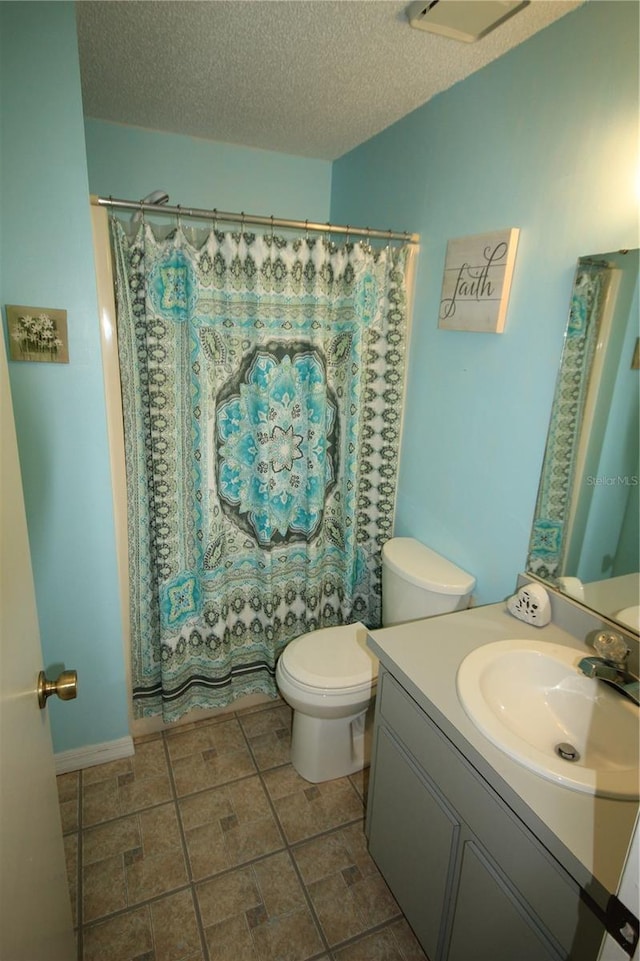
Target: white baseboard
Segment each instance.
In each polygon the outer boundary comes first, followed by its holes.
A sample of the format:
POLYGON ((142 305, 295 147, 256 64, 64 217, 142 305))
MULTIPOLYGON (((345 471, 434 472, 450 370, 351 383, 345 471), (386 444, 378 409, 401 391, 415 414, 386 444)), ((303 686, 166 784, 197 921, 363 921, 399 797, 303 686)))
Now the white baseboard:
POLYGON ((134 755, 134 744, 131 735, 115 740, 60 752, 54 755, 55 769, 56 775, 79 770, 134 755))

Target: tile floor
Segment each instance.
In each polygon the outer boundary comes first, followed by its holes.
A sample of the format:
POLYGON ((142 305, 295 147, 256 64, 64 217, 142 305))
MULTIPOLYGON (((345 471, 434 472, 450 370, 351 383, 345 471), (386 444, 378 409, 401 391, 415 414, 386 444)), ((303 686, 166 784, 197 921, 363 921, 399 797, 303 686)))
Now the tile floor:
POLYGON ((59 776, 58 784, 79 961, 428 961, 367 851, 363 825, 366 773, 313 786, 298 776, 289 762, 291 712, 280 701, 136 740, 134 757, 59 776))

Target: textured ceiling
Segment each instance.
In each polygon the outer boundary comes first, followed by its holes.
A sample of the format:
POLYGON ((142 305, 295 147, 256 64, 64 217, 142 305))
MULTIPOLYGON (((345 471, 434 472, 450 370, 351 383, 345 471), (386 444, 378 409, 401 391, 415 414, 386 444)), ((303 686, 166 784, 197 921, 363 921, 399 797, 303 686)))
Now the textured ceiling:
POLYGON ((89 117, 317 158, 335 159, 581 4, 584 0, 534 0, 521 12, 473 45, 411 29, 406 19, 406 3, 387 0, 167 0, 82 0, 76 3, 84 110, 89 117))

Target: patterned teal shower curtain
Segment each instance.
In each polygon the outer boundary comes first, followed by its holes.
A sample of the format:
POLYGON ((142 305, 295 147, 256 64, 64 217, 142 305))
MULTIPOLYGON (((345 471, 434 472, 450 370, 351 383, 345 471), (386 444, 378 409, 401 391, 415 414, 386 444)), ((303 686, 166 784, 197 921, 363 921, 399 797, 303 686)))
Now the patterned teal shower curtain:
POLYGON ((243 695, 260 692, 275 696, 275 663, 285 644, 305 631, 360 620, 373 627, 381 622, 381 546, 391 533, 395 499, 406 340, 406 246, 374 250, 367 242, 336 246, 325 239, 211 230, 203 240, 179 226, 162 240, 143 222, 135 233, 113 217, 112 222, 126 453, 134 713, 138 716, 161 714, 170 722, 192 709, 225 706, 243 695))
POLYGON ((588 388, 600 326, 605 295, 611 278, 611 270, 607 264, 585 263, 579 265, 575 276, 564 346, 556 387, 529 548, 526 569, 545 579, 552 580, 564 573, 563 564, 567 547, 567 523, 570 511, 576 460, 588 388))

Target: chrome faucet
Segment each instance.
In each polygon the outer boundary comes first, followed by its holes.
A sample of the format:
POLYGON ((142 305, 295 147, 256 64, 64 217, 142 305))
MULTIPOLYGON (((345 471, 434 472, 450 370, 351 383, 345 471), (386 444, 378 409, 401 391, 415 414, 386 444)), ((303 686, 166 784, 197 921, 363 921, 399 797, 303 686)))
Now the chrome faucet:
POLYGON ((578 665, 579 670, 588 677, 600 679, 640 706, 640 679, 634 675, 627 669, 626 662, 630 652, 621 636, 614 632, 603 631, 594 638, 593 646, 599 656, 588 656, 581 659, 578 665))

